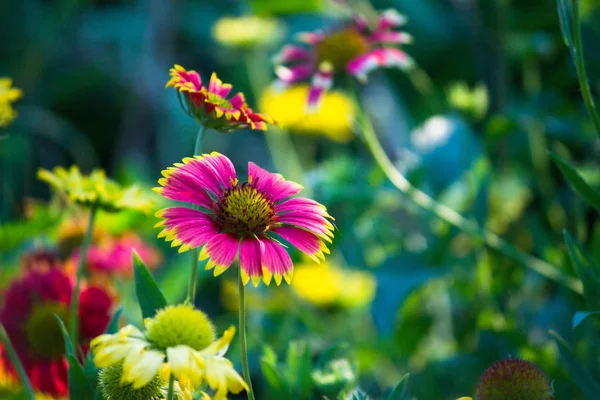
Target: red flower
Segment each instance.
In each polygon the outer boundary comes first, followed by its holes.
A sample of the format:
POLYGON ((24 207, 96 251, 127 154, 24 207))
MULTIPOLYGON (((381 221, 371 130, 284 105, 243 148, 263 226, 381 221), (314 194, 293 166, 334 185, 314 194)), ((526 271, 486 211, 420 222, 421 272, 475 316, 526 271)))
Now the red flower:
MULTIPOLYGON (((27 270, 23 278, 13 282, 4 295, 3 307, 0 311, 0 320, 4 326, 12 343, 21 360, 34 388, 38 391, 55 396, 65 396, 68 392, 67 365, 62 334, 55 315, 59 316, 67 323, 69 315, 69 305, 73 288, 73 281, 61 268, 37 269, 27 270)), ((77 345, 86 353, 91 339, 104 331, 110 319, 111 297, 103 287, 84 287, 81 294, 79 310, 80 326, 80 340, 77 345)), ((7 355, 3 351, 1 356, 5 364, 10 365, 7 355)), ((10 367, 9 371, 16 377, 16 372, 10 367)))

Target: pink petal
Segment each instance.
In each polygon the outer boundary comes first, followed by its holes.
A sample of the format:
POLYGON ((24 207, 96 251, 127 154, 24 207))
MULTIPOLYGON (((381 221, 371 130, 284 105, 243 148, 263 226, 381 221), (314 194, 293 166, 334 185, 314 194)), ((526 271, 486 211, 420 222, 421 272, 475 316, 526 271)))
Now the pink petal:
POLYGON ((280 203, 275 206, 275 213, 277 214, 290 211, 303 211, 312 212, 316 213, 320 215, 328 215, 325 207, 319 203, 311 199, 299 197, 297 198, 292 198, 284 201, 280 203))
POLYGON ((400 14, 394 9, 389 9, 381 13, 378 24, 375 30, 377 32, 382 30, 386 30, 404 25, 407 21, 406 17, 400 14))
POLYGON ((315 68, 313 64, 305 63, 307 64, 302 64, 291 67, 279 66, 276 68, 275 72, 278 77, 283 83, 288 84, 304 80, 311 76, 315 72, 315 68))
POLYGON ((239 243, 239 238, 229 233, 221 233, 211 238, 203 248, 200 254, 200 258, 203 259, 209 258, 206 270, 215 267, 215 276, 220 274, 230 267, 237 255, 239 243))
POLYGON ((280 51, 274 58, 274 62, 278 64, 283 63, 288 63, 294 61, 302 61, 311 59, 313 52, 303 47, 291 45, 285 45, 280 51))
POLYGON ((327 63, 323 63, 319 66, 319 70, 313 77, 309 91, 306 111, 307 113, 316 112, 319 108, 326 92, 330 89, 333 83, 333 69, 331 65, 327 63))
POLYGON ((254 238, 244 238, 240 247, 240 265, 249 277, 259 277, 262 275, 261 264, 261 248, 262 246, 260 241, 254 238))
POLYGON ((243 94, 244 93, 238 93, 233 97, 232 97, 231 101, 230 101, 233 107, 237 109, 239 109, 243 107, 246 102, 245 98, 243 94))
POLYGON ((324 39, 325 35, 323 32, 319 31, 314 31, 316 32, 302 32, 297 35, 298 40, 307 44, 314 45, 318 43, 324 39))
POLYGON ((332 224, 324 218, 315 214, 303 213, 297 212, 299 213, 287 213, 276 217, 277 222, 282 224, 295 226, 303 228, 323 238, 334 236, 331 232, 334 228, 332 224))
POLYGON ((368 29, 368 22, 367 18, 362 15, 358 15, 354 17, 354 21, 356 26, 359 31, 359 32, 363 33, 367 31, 368 29))
POLYGON ((372 42, 376 42, 386 44, 404 44, 411 43, 413 39, 412 36, 404 32, 380 31, 382 32, 376 32, 371 35, 369 39, 372 42))
POLYGON ((380 67, 397 67, 403 69, 408 69, 413 65, 413 61, 407 54, 400 50, 395 48, 378 48, 355 58, 348 63, 346 67, 348 73, 360 79, 365 79, 369 72, 380 67))
POLYGON ((164 187, 153 189, 157 192, 167 198, 172 200, 192 203, 207 208, 211 208, 213 201, 207 191, 207 189, 202 180, 189 173, 179 170, 179 168, 171 167, 164 171, 162 175, 168 175, 168 177, 159 179, 159 183, 164 187))
POLYGON ((300 192, 303 187, 295 182, 285 180, 280 174, 271 173, 259 167, 252 162, 249 162, 248 167, 248 181, 260 192, 264 194, 272 200, 272 201, 277 202, 300 192))
POLYGON ((155 215, 165 219, 160 222, 156 226, 164 226, 164 230, 159 235, 159 237, 166 236, 167 241, 176 239, 187 248, 194 248, 202 246, 219 233, 219 229, 215 222, 207 215, 200 211, 185 207, 173 207, 158 211, 155 215))
POLYGON ((324 259, 323 251, 329 252, 328 250, 320 238, 311 233, 301 229, 292 227, 278 227, 273 230, 273 232, 281 236, 281 237, 312 258, 318 261, 317 256, 322 259, 324 259))
POLYGON ((262 250, 261 259, 264 274, 272 274, 275 278, 277 284, 280 284, 282 276, 283 276, 289 284, 291 281, 291 274, 293 270, 293 264, 289 255, 283 246, 274 240, 267 238, 259 238, 262 245, 262 250))

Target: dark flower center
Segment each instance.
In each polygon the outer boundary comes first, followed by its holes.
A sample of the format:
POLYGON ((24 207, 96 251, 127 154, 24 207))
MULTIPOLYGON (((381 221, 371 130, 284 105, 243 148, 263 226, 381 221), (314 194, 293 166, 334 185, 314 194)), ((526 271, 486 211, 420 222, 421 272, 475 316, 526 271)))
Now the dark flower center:
POLYGON ((316 45, 316 52, 319 63, 327 61, 332 64, 336 72, 343 72, 348 62, 358 56, 366 53, 369 49, 369 44, 366 39, 356 28, 350 27, 329 33, 323 40, 316 45))
POLYGON ((272 222, 274 213, 271 201, 253 187, 253 186, 246 184, 228 190, 224 197, 217 205, 215 212, 215 219, 223 231, 232 233, 240 237, 249 237, 265 233, 269 228, 272 222))
POLYGON ((211 92, 207 92, 207 97, 210 103, 214 104, 226 109, 233 109, 233 105, 227 99, 223 98, 223 97, 211 92))
POLYGON ((68 322, 68 311, 66 305, 58 303, 42 303, 44 304, 35 305, 25 325, 26 334, 29 346, 33 353, 39 357, 45 359, 56 359, 61 357, 65 354, 64 345, 64 341, 61 329, 57 319, 56 315, 60 317, 66 325, 68 322))

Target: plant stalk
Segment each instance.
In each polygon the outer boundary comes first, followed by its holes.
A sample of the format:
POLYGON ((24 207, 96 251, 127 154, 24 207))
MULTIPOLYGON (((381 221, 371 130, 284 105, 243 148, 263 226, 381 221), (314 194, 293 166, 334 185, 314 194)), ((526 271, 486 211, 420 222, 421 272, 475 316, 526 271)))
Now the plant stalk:
POLYGON ((174 383, 175 379, 172 373, 169 380, 168 390, 166 400, 174 400, 174 383))
POLYGON ((374 159, 393 185, 403 193, 408 199, 421 208, 435 215, 446 222, 477 239, 481 240, 486 246, 503 254, 518 263, 537 272, 547 278, 556 281, 577 293, 581 294, 583 289, 581 281, 566 274, 554 266, 545 261, 532 256, 517 249, 497 235, 482 228, 475 221, 467 219, 454 210, 438 202, 428 195, 411 184, 396 168, 387 155, 377 136, 371 121, 362 108, 358 99, 358 94, 354 92, 354 100, 356 104, 357 116, 367 145, 374 159))
POLYGON ((80 258, 76 275, 76 280, 71 299, 70 308, 69 333, 74 346, 77 346, 79 330, 79 318, 78 314, 79 300, 81 289, 81 285, 86 269, 87 253, 93 234, 93 230, 97 208, 94 205, 90 210, 89 220, 87 230, 82 243, 80 253, 80 258))
POLYGON ((3 325, 0 322, 0 340, 19 377, 21 384, 23 385, 27 395, 27 400, 35 400, 35 393, 32 386, 30 381, 20 360, 13 346, 3 325))
MULTIPOLYGON (((198 258, 199 254, 198 252, 198 248, 193 248, 191 254, 192 252, 192 259, 190 279, 188 287, 188 292, 186 302, 193 304, 195 298, 197 282, 198 258)), ((202 145, 205 131, 207 130, 206 126, 202 126, 198 131, 195 143, 194 150, 194 155, 202 155, 202 145)), ((198 207, 193 207, 196 209, 198 207)))
POLYGON ((246 335, 246 315, 245 292, 245 287, 242 281, 241 272, 241 266, 239 270, 239 328, 240 346, 242 365, 244 379, 249 388, 248 395, 248 400, 255 400, 255 398, 252 386, 249 367, 247 350, 246 335))

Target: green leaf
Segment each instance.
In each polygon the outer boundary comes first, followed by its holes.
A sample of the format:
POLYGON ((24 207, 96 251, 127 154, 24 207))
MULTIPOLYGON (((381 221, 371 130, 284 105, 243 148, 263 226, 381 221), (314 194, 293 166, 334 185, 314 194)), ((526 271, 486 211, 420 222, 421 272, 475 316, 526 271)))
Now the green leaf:
POLYGON ((550 331, 550 335, 554 338, 559 348, 561 356, 566 363, 572 378, 584 394, 588 400, 597 400, 600 392, 600 383, 596 381, 587 369, 577 360, 575 355, 572 351, 569 346, 560 335, 553 331, 550 331))
POLYGON ((565 240, 572 263, 582 282, 583 286, 584 297, 591 310, 600 310, 600 280, 597 276, 592 265, 588 261, 587 257, 571 235, 565 230, 564 235, 565 240))
POLYGON ((575 192, 591 205, 598 210, 600 210, 600 192, 590 186, 581 176, 573 166, 572 166, 566 161, 555 153, 549 151, 549 155, 558 167, 575 192))
POLYGON ((312 366, 311 359, 311 352, 309 347, 303 340, 289 343, 286 360, 287 368, 285 375, 287 382, 293 385, 292 392, 300 399, 306 399, 310 397, 310 392, 312 380, 311 373, 312 366))
POLYGON ((147 268, 135 250, 132 251, 136 293, 143 318, 150 318, 154 316, 156 311, 167 306, 167 303, 163 294, 147 268))
POLYGON ((408 379, 410 375, 411 374, 407 373, 401 379, 395 388, 392 392, 387 398, 386 400, 401 400, 405 398, 404 394, 408 380, 408 379))
POLYGON ((105 333, 109 334, 113 334, 117 332, 119 328, 119 323, 120 317, 123 311, 123 307, 119 307, 115 312, 112 317, 110 322, 106 329, 105 333))
POLYGON ((561 31, 566 44, 572 52, 573 47, 574 49, 573 40, 572 28, 571 26, 573 19, 573 13, 571 0, 557 0, 557 6, 561 31))
POLYGON ((68 356, 67 359, 69 367, 68 370, 68 377, 69 397, 70 399, 93 400, 94 397, 86 378, 86 374, 76 358, 72 356, 68 356))
POLYGON ((289 398, 289 391, 281 375, 278 370, 277 365, 271 362, 273 360, 270 360, 265 357, 263 357, 260 362, 263 375, 270 389, 272 395, 271 398, 289 398))
POLYGON ((65 350, 67 357, 72 357, 76 358, 76 355, 73 344, 67 330, 65 325, 61 318, 57 315, 55 315, 59 324, 63 337, 65 348, 65 350))
POLYGON ((580 325, 583 321, 587 319, 588 317, 596 315, 600 315, 600 312, 576 312, 573 318, 572 326, 575 328, 580 325))

